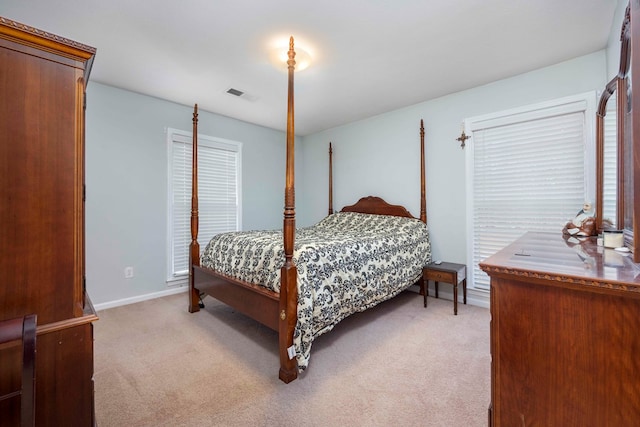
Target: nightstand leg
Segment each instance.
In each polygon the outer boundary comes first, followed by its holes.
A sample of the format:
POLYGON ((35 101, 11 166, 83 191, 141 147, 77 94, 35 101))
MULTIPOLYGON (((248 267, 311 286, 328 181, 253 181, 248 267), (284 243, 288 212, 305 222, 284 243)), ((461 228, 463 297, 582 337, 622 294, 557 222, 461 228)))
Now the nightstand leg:
POLYGON ((422 285, 422 291, 424 299, 424 305, 425 309, 427 307, 428 287, 428 281, 424 275, 423 274, 422 285))
POLYGON ((433 282, 435 283, 434 288, 435 286, 435 296, 436 298, 440 297, 438 295, 438 281, 433 282))
POLYGON ((456 283, 454 283, 453 288, 454 296, 453 294, 454 304, 454 315, 457 315, 457 311, 458 293, 458 284, 456 283))
POLYGON ((462 283, 463 285, 463 299, 465 306, 467 303, 467 293, 466 278, 464 278, 462 283))

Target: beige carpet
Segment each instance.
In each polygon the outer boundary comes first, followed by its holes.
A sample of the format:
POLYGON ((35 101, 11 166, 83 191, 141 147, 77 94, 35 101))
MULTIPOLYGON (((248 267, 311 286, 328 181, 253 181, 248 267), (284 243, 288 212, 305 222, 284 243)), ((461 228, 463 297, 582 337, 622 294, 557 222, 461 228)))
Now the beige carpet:
POLYGON ((379 306, 346 319, 332 331, 318 338, 313 345, 309 369, 288 386, 277 379, 279 364, 276 333, 210 298, 205 298, 206 310, 193 314, 188 313, 186 293, 100 311, 95 327, 95 400, 98 426, 486 426, 490 392, 489 310, 459 303, 458 316, 453 316, 452 301, 429 298, 429 307, 424 309, 421 295, 408 291, 379 306))

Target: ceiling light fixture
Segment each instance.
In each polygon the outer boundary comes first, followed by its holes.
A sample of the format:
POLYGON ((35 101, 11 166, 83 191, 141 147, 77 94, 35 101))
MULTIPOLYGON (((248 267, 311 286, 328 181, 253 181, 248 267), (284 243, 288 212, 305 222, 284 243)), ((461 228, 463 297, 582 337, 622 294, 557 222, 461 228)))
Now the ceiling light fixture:
MULTIPOLYGON (((289 41, 287 38, 284 43, 278 43, 277 47, 272 49, 269 54, 269 60, 272 65, 279 69, 286 71, 287 69, 288 52, 289 46, 289 41)), ((296 54, 295 57, 296 64, 295 69, 298 72, 307 69, 311 63, 311 55, 307 50, 299 46, 296 41, 294 48, 296 54)))

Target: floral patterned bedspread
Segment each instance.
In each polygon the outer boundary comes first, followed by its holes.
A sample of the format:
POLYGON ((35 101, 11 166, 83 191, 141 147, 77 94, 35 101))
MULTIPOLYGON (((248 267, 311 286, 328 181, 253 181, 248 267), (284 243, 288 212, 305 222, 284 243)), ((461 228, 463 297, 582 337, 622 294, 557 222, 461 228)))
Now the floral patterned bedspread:
MULTIPOLYGON (((418 219, 348 212, 340 212, 328 216, 314 226, 296 229, 293 259, 298 271, 298 318, 294 338, 297 362, 300 372, 308 366, 311 346, 314 339, 333 328, 339 321, 356 312, 363 311, 394 296, 416 282, 422 274, 422 267, 431 260, 428 226, 418 219)), ((259 284, 278 293, 280 286, 280 269, 284 262, 282 230, 225 233, 215 236, 206 247, 201 258, 201 265, 247 282, 259 284)))

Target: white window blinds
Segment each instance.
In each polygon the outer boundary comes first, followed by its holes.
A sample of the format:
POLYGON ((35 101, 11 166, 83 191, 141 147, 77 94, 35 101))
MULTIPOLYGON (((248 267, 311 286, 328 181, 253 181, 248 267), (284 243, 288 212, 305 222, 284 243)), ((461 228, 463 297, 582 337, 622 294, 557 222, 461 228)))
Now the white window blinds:
MULTIPOLYGON (((241 222, 240 195, 240 171, 241 143, 204 136, 198 136, 198 180, 199 226, 198 240, 202 252, 210 239, 219 233, 239 230, 241 222)), ((169 153, 169 205, 170 227, 169 234, 170 244, 168 281, 188 275, 188 252, 191 239, 191 190, 192 158, 192 138, 191 133, 170 129, 168 133, 169 153)))
POLYGON ((585 179, 592 167, 589 157, 593 152, 587 136, 592 134, 588 129, 587 118, 588 103, 585 99, 573 102, 560 101, 556 104, 531 107, 514 112, 501 113, 488 117, 466 120, 472 134, 472 143, 468 153, 471 163, 468 186, 471 194, 470 208, 468 215, 470 228, 469 255, 473 268, 471 288, 489 290, 489 278, 477 265, 485 259, 506 246, 528 231, 536 231, 560 233, 564 225, 578 213, 585 201, 593 200, 590 180, 585 179))
POLYGON ((603 180, 603 220, 609 220, 612 224, 616 224, 617 189, 617 115, 617 103, 616 92, 610 96, 607 103, 603 126, 604 142, 604 157, 603 180))

